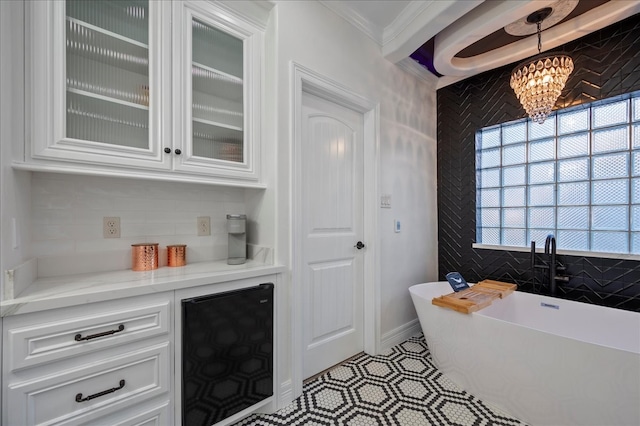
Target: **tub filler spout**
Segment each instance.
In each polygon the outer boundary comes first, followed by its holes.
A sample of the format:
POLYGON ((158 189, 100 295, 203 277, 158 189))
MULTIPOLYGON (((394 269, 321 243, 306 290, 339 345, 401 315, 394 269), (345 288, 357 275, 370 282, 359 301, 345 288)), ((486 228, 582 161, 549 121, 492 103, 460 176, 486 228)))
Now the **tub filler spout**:
POLYGON ((554 236, 550 234, 547 237, 545 241, 545 254, 550 256, 549 261, 549 271, 550 293, 553 296, 555 296, 557 292, 557 284, 555 279, 556 275, 556 241, 554 236))
POLYGON ((531 241, 531 268, 535 275, 535 269, 542 269, 547 271, 547 273, 549 284, 549 293, 552 297, 557 295, 558 282, 569 282, 569 276, 559 275, 557 273, 566 269, 563 264, 557 261, 556 246, 556 240, 553 234, 549 234, 545 241, 545 255, 548 256, 547 261, 542 264, 537 264, 535 256, 535 241, 531 241))

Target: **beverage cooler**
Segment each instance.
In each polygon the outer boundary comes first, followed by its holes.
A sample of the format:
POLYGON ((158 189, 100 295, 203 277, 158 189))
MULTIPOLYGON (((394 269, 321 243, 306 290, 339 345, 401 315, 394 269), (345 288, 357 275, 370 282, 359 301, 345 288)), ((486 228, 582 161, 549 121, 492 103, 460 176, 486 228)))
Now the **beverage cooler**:
POLYGON ((182 300, 182 425, 212 425, 241 411, 273 395, 273 284, 269 283, 245 289, 182 300))

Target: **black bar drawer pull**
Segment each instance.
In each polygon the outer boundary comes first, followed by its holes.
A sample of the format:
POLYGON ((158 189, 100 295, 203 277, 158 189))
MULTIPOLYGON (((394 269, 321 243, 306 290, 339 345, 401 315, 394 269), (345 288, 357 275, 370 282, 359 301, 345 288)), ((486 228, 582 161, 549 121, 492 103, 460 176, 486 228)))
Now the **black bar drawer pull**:
POLYGON ((76 402, 78 402, 78 403, 94 399, 114 392, 121 389, 125 386, 125 381, 124 379, 119 381, 119 387, 112 388, 83 398, 82 393, 78 393, 75 398, 76 402))
POLYGON ((76 334, 75 336, 75 340, 78 341, 88 340, 100 337, 111 335, 124 330, 124 325, 120 324, 117 329, 91 335, 84 337, 83 338, 81 334, 76 334))

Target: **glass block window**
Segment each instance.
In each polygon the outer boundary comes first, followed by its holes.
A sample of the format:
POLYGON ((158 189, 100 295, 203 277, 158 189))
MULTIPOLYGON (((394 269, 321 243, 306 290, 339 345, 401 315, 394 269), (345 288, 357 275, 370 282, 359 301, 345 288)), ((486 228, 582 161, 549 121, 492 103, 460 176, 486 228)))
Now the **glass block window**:
POLYGON ((621 96, 554 112, 542 125, 524 119, 484 128, 476 132, 476 239, 479 244, 529 247, 532 240, 540 247, 549 233, 555 235, 558 249, 611 253, 640 254, 640 91, 621 96))

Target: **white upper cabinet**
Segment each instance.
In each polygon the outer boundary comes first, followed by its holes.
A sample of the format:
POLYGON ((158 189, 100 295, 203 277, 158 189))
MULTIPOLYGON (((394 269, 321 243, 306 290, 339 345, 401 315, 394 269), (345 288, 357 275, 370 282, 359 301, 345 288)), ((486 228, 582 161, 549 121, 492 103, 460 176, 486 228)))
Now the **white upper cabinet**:
POLYGON ((260 32, 249 23, 230 16, 226 11, 217 8, 215 3, 201 2, 173 2, 173 48, 174 56, 173 79, 175 115, 174 140, 183 142, 182 153, 176 159, 175 169, 204 174, 209 169, 220 169, 233 176, 257 176, 258 168, 260 128, 259 109, 261 69, 260 65, 262 38, 260 32))
POLYGON ((163 32, 170 28, 170 10, 162 2, 134 1, 96 1, 68 0, 63 1, 27 2, 30 9, 28 67, 31 74, 30 113, 28 126, 31 130, 30 156, 34 159, 58 160, 83 165, 90 164, 103 164, 136 168, 171 169, 171 157, 164 154, 163 146, 170 142, 170 81, 162 62, 170 61, 170 46, 162 40, 163 32))
POLYGON ((30 17, 27 30, 27 68, 30 72, 28 125, 30 136, 23 163, 16 166, 28 169, 145 177, 260 186, 260 115, 261 59, 263 44, 263 29, 229 10, 228 4, 213 2, 122 0, 59 0, 27 3, 30 17))

